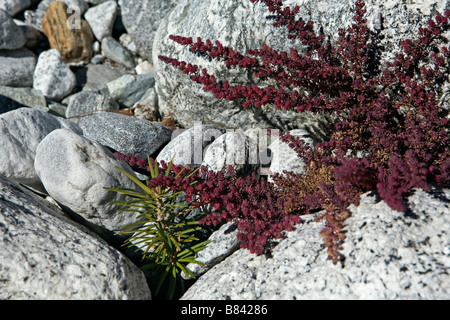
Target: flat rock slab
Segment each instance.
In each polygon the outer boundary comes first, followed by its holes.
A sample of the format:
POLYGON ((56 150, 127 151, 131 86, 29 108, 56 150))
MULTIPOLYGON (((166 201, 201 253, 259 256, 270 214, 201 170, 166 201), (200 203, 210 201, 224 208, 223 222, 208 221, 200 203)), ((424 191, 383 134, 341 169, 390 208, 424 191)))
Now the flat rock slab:
POLYGON ((116 151, 126 154, 137 155, 144 159, 151 155, 170 141, 172 130, 164 126, 157 123, 112 112, 100 112, 91 115, 72 119, 82 128, 84 136, 116 151))

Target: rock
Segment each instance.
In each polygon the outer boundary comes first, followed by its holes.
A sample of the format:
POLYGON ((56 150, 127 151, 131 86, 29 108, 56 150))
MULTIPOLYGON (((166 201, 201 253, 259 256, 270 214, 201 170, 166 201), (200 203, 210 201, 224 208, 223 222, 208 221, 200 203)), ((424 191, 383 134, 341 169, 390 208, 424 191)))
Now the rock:
POLYGON ((0 0, 0 9, 5 10, 10 16, 14 16, 15 15, 21 11, 28 8, 35 0, 0 0))
POLYGON ((226 130, 214 125, 203 125, 199 124, 189 129, 185 130, 180 129, 173 132, 171 140, 161 151, 158 155, 156 159, 159 162, 164 161, 168 164, 173 158, 173 163, 177 165, 189 165, 198 166, 202 164, 204 152, 210 144, 226 132, 226 130))
POLYGON ((138 75, 134 75, 128 74, 124 75, 117 79, 107 83, 107 87, 109 92, 114 99, 121 104, 127 107, 133 107, 136 102, 143 98, 147 91, 154 86, 155 82, 154 73, 147 73, 149 74, 138 75))
POLYGON ((36 171, 49 195, 59 203, 73 211, 74 219, 78 219, 104 237, 108 239, 113 239, 114 233, 122 231, 125 226, 136 221, 137 214, 118 212, 119 207, 109 202, 125 200, 125 196, 103 188, 127 188, 136 189, 135 184, 115 167, 120 167, 133 175, 131 168, 124 162, 117 160, 108 149, 97 143, 66 129, 60 129, 52 132, 43 139, 37 148, 34 166, 36 171))
POLYGON ((229 131, 219 137, 210 144, 204 155, 202 166, 206 166, 210 170, 227 172, 229 166, 231 165, 237 175, 245 176, 254 172, 259 173, 259 167, 258 146, 256 141, 237 131, 229 131))
POLYGON ((154 72, 154 69, 152 64, 146 60, 144 60, 144 61, 140 63, 136 66, 135 70, 137 74, 145 74, 154 72))
POLYGON ((94 65, 96 64, 88 64, 88 65, 80 69, 76 72, 77 80, 78 85, 81 86, 83 91, 89 91, 87 90, 97 91, 108 92, 107 83, 117 79, 126 74, 127 74, 127 71, 121 69, 121 68, 109 66, 104 64, 94 65))
POLYGON ((4 10, 0 9, 0 50, 5 49, 9 50, 22 48, 26 43, 26 38, 23 32, 14 22, 10 15, 4 10))
MULTIPOLYGON (((270 143, 269 149, 271 150, 272 158, 271 163, 269 169, 270 175, 277 173, 282 175, 284 171, 292 172, 302 174, 304 173, 304 164, 302 159, 298 157, 297 153, 289 147, 290 146, 279 139, 277 139, 271 145, 270 143)), ((315 143, 307 131, 302 129, 296 129, 289 132, 292 136, 300 136, 305 143, 311 147, 313 147, 315 143)))
POLYGON ((30 88, 17 88, 2 86, 0 86, 0 113, 2 113, 23 107, 26 107, 38 109, 44 112, 48 112, 49 108, 47 107, 47 103, 45 98, 41 92, 30 88))
POLYGON ((64 62, 59 51, 55 49, 51 49, 41 53, 38 58, 38 60, 33 77, 33 88, 40 91, 48 98, 56 101, 60 101, 71 93, 74 89, 76 85, 76 76, 64 62))
POLYGON ((65 63, 83 61, 88 62, 93 55, 92 45, 94 41, 94 37, 88 23, 79 17, 75 22, 73 27, 70 23, 73 19, 70 18, 69 12, 67 4, 60 1, 55 1, 50 4, 44 16, 42 24, 42 31, 47 37, 51 48, 59 50, 65 63))
POLYGON ((130 69, 134 69, 135 65, 134 59, 131 53, 128 49, 124 47, 116 40, 113 37, 107 36, 103 38, 101 45, 102 49, 102 53, 108 58, 130 69))
POLYGON ((34 48, 38 46, 40 44, 44 42, 44 36, 33 26, 20 20, 14 19, 15 24, 21 29, 25 36, 26 40, 25 46, 28 48, 34 48))
POLYGON ((111 0, 102 3, 91 8, 87 10, 84 16, 86 21, 88 22, 94 35, 97 40, 101 41, 104 37, 112 35, 113 26, 118 13, 118 6, 116 1, 111 0))
POLYGON ((215 231, 208 239, 210 241, 205 249, 197 253, 195 257, 196 261, 204 263, 204 267, 194 263, 190 263, 186 266, 195 276, 197 278, 239 249, 240 243, 237 237, 238 230, 235 228, 235 224, 233 222, 229 222, 220 227, 219 230, 215 231))
POLYGON ((83 91, 75 94, 65 99, 65 103, 67 101, 68 105, 65 116, 67 118, 81 116, 97 111, 114 110, 119 110, 119 106, 115 100, 108 96, 98 92, 92 91, 83 91))
POLYGON ((234 299, 238 300, 265 299, 289 300, 353 299, 389 300, 400 299, 447 300, 450 296, 450 279, 448 275, 450 238, 448 233, 450 229, 450 208, 448 203, 450 190, 427 192, 418 190, 408 199, 410 214, 406 215, 390 209, 384 202, 377 202, 374 196, 367 194, 363 195, 359 207, 351 206, 352 216, 346 220, 346 238, 342 246, 342 253, 345 257, 344 266, 331 264, 319 233, 325 223, 314 222, 314 216, 298 225, 295 231, 286 233, 286 237, 272 250, 272 258, 253 255, 248 250, 240 249, 206 273, 186 292, 182 299, 234 299))
POLYGON ((175 6, 180 1, 174 0, 152 0, 148 1, 134 0, 119 0, 119 4, 121 8, 122 21, 127 31, 131 36, 137 47, 138 52, 150 61, 152 58, 152 50, 155 34, 163 17, 167 15, 175 6))
POLYGON ((77 24, 82 15, 86 12, 89 7, 87 3, 83 0, 43 0, 39 2, 36 10, 27 10, 24 12, 25 20, 28 23, 36 27, 37 30, 42 31, 42 25, 45 14, 51 4, 52 3, 57 1, 60 2, 64 2, 68 7, 69 20, 67 21, 70 25, 74 24, 74 27, 77 27, 77 24))
MULTIPOLYGON (((158 59, 159 54, 204 67, 219 80, 226 80, 233 85, 242 84, 268 84, 249 78, 249 72, 233 68, 229 70, 223 62, 211 61, 191 52, 185 47, 169 39, 170 34, 203 39, 218 40, 225 46, 229 46, 243 53, 251 49, 259 49, 264 42, 275 50, 289 52, 289 47, 295 47, 302 51, 302 45, 286 39, 287 28, 274 28, 270 13, 265 5, 244 0, 224 2, 219 0, 183 0, 162 20, 154 40, 153 55, 153 63, 155 68, 156 88, 159 98, 159 108, 162 115, 171 114, 182 127, 191 127, 194 121, 200 121, 225 127, 245 129, 254 127, 277 128, 283 131, 311 126, 320 126, 320 116, 309 113, 301 113, 277 111, 271 107, 260 109, 243 109, 240 101, 231 102, 214 98, 213 94, 204 92, 203 85, 192 82, 189 77, 158 59)), ((382 31, 386 59, 393 56, 399 47, 400 41, 408 37, 416 37, 420 24, 426 24, 430 16, 431 8, 435 8, 442 13, 448 8, 446 0, 429 0, 420 5, 403 3, 396 1, 368 0, 369 24, 376 26, 380 16, 384 27, 382 31)), ((338 29, 351 25, 354 12, 354 0, 339 1, 329 0, 290 0, 283 3, 292 6, 296 4, 300 6, 299 16, 306 21, 313 20, 318 31, 322 28, 325 35, 330 35, 331 41, 337 40, 338 29)))
POLYGON ((33 74, 36 64, 36 57, 33 52, 25 48, 15 50, 0 50, 0 85, 4 86, 19 87, 30 87, 33 83, 33 74))
POLYGON ((144 159, 152 155, 170 141, 172 130, 164 126, 157 123, 116 113, 108 112, 99 112, 91 115, 77 118, 71 120, 76 122, 82 128, 84 136, 89 139, 96 141, 107 147, 125 154, 137 155, 144 159))
POLYGON ((82 133, 81 129, 73 123, 65 119, 48 114, 36 109, 25 108, 21 108, 0 115, 0 151, 0 173, 15 181, 32 187, 38 190, 45 191, 37 174, 34 168, 34 161, 38 144, 51 132, 56 129, 65 128, 80 134, 82 133))
POLYGON ((91 300, 151 299, 151 295, 143 273, 131 261, 87 229, 65 218, 31 193, 0 174, 0 231, 2 235, 0 239, 0 267, 1 273, 0 300, 91 300))

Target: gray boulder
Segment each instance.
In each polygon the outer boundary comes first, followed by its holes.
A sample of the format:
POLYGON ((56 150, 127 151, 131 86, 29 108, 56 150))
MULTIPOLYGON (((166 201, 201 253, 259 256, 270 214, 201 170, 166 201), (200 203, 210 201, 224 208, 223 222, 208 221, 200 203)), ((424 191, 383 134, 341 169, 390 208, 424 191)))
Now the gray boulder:
MULTIPOLYGON (((225 46, 230 46, 245 54, 250 49, 259 49, 263 42, 276 50, 289 52, 289 47, 295 47, 302 51, 302 45, 286 39, 287 28, 274 28, 270 13, 264 4, 241 0, 223 2, 219 0, 182 0, 162 21, 155 37, 153 52, 153 60, 160 111, 163 115, 170 114, 184 127, 191 127, 194 121, 200 121, 225 127, 246 129, 254 127, 277 128, 284 131, 309 126, 321 128, 320 116, 307 113, 298 114, 294 112, 274 111, 271 107, 260 109, 243 109, 239 101, 216 100, 212 94, 203 91, 203 85, 194 83, 180 71, 158 59, 159 55, 173 57, 205 68, 219 80, 227 80, 231 85, 244 84, 259 84, 263 86, 270 84, 253 78, 247 70, 228 69, 223 62, 211 61, 191 52, 185 47, 170 40, 168 35, 178 35, 214 41, 219 40, 225 46)), ((436 10, 442 13, 449 8, 447 0, 432 0, 415 4, 407 4, 397 1, 367 0, 368 22, 373 29, 381 28, 380 34, 384 37, 383 44, 385 48, 384 59, 392 58, 399 49, 400 40, 417 36, 418 28, 425 23, 436 10)), ((300 5, 299 16, 306 21, 314 20, 317 31, 322 29, 332 42, 337 38, 339 28, 347 27, 352 23, 354 0, 337 1, 333 0, 288 0, 283 3, 288 6, 300 5)))
POLYGON ((159 162, 164 161, 168 164, 173 158, 173 163, 177 165, 201 165, 203 161, 203 155, 209 145, 215 140, 225 133, 226 130, 214 125, 203 125, 199 124, 189 129, 185 130, 180 129, 173 132, 171 141, 161 150, 156 159, 159 162))
POLYGON ((408 200, 410 211, 408 215, 390 209, 383 201, 379 202, 368 194, 362 196, 360 206, 350 206, 352 215, 346 222, 346 237, 341 251, 345 258, 343 266, 333 264, 328 258, 327 251, 319 234, 325 223, 314 222, 314 216, 305 216, 305 222, 296 226, 296 231, 286 232, 286 236, 272 251, 272 258, 252 254, 247 250, 241 249, 207 272, 186 292, 182 299, 234 299, 238 300, 265 299, 297 300, 348 299, 369 299, 380 300, 407 299, 445 300, 450 298, 450 278, 448 274, 450 238, 450 209, 448 201, 450 197, 450 189, 440 192, 434 191, 428 193, 418 189, 408 200))
POLYGON ((0 115, 0 173, 11 179, 42 191, 45 190, 34 168, 34 161, 36 154, 36 150, 39 144, 48 134, 54 130, 63 128, 68 129, 80 134, 82 133, 81 129, 73 123, 62 118, 54 116, 36 109, 26 108, 20 108, 0 115))
POLYGON ((15 24, 11 16, 4 10, 0 8, 0 50, 7 49, 7 50, 16 49, 22 48, 26 43, 26 39, 25 35, 20 27, 15 24))
POLYGON ((170 141, 172 130, 164 126, 157 123, 116 113, 108 112, 100 112, 87 116, 71 119, 77 123, 83 131, 84 136, 89 139, 96 141, 116 151, 126 154, 137 155, 145 159, 161 148, 170 141))
POLYGON ((77 83, 83 87, 82 91, 90 91, 88 90, 97 91, 108 92, 107 83, 119 78, 128 73, 121 68, 109 66, 104 64, 88 64, 88 65, 80 69, 76 73, 77 79, 77 83))
POLYGON ((152 59, 152 50, 155 34, 159 26, 161 21, 175 6, 180 1, 174 0, 150 0, 146 1, 136 0, 119 0, 119 4, 121 8, 122 21, 127 31, 131 36, 138 48, 138 52, 145 57, 150 60, 152 59))
POLYGON ((36 2, 36 0, 0 0, 0 9, 5 10, 10 16, 14 16, 15 15, 21 11, 27 8, 34 2, 36 2))
POLYGON ((75 75, 62 59, 60 52, 56 49, 50 49, 43 52, 39 55, 33 77, 33 88, 41 91, 48 99, 56 101, 60 101, 71 93, 74 89, 76 85, 76 79, 75 75))
POLYGON ((36 57, 34 53, 26 48, 14 50, 0 50, 0 85, 4 86, 19 87, 31 87, 33 84, 33 75, 36 65, 36 57))
POLYGON ((125 196, 103 188, 127 188, 136 189, 135 184, 115 167, 120 167, 133 175, 131 168, 125 163, 116 159, 110 151, 98 143, 65 129, 60 129, 52 132, 38 145, 34 164, 35 169, 49 195, 59 203, 73 211, 75 217, 103 236, 108 237, 114 237, 113 233, 123 231, 123 227, 136 221, 136 215, 131 213, 122 213, 116 211, 120 208, 109 202, 124 200, 125 196))
POLYGON ((0 267, 1 273, 0 300, 90 300, 151 299, 151 294, 142 271, 123 255, 88 230, 64 217, 34 195, 0 174, 0 231, 2 235, 0 239, 0 267))

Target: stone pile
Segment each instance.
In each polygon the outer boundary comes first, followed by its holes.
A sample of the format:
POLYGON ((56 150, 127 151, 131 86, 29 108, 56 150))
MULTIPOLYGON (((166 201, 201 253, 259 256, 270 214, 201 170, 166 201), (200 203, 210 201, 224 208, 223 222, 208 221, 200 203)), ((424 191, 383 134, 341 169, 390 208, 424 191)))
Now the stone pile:
MULTIPOLYGON (((124 240, 116 232, 137 218, 131 214, 118 213, 113 201, 124 200, 121 196, 103 188, 136 187, 116 167, 137 175, 128 165, 113 155, 115 151, 177 164, 203 165, 212 170, 225 170, 231 164, 238 174, 303 171, 303 163, 289 147, 277 138, 281 131, 300 136, 310 147, 322 138, 327 119, 314 115, 243 109, 236 102, 218 101, 180 73, 157 59, 157 55, 166 55, 207 67, 211 73, 236 83, 252 83, 247 74, 229 70, 219 63, 204 60, 168 39, 169 34, 216 39, 243 52, 266 43, 279 50, 286 50, 285 30, 273 28, 264 7, 245 0, 228 1, 210 0, 0 0, 0 248, 0 299, 151 299, 144 274, 131 261, 131 256, 114 248, 124 240), (267 128, 272 128, 272 134, 267 136, 267 128)), ((343 250, 346 259, 344 267, 334 265, 328 260, 318 232, 323 227, 311 219, 300 225, 274 248, 271 260, 240 249, 232 224, 223 226, 210 236, 211 244, 197 256, 206 266, 189 266, 199 279, 186 293, 182 299, 446 299, 450 298, 449 257, 449 191, 426 193, 418 189, 408 200, 411 212, 406 219, 367 193, 347 223, 347 238, 343 250)), ((411 20, 420 25, 432 14, 450 9, 445 0, 429 0, 416 4, 401 4, 397 1, 367 0, 369 27, 385 35, 386 59, 394 54, 400 39, 412 35, 411 20)), ((302 4, 300 15, 306 20, 316 20, 316 27, 333 36, 351 20, 353 0, 285 0, 286 5, 302 4)))

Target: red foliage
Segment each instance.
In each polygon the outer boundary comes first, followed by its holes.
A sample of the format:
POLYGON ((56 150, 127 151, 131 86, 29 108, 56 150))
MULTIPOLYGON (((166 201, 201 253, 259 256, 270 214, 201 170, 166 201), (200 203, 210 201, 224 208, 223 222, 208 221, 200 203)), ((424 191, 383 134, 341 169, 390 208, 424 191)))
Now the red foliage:
POLYGON ((340 30, 338 42, 333 46, 324 41, 324 35, 315 35, 312 22, 307 23, 296 16, 300 8, 284 8, 282 0, 249 0, 254 3, 261 2, 277 17, 274 26, 288 28, 290 39, 299 39, 307 48, 303 55, 295 48, 279 52, 265 45, 243 54, 216 41, 197 39, 175 36, 169 37, 174 41, 189 47, 192 52, 208 57, 224 61, 229 68, 244 68, 261 79, 269 78, 275 81, 275 85, 264 87, 253 85, 231 85, 225 81, 219 81, 205 69, 166 57, 160 59, 178 68, 220 99, 242 100, 242 107, 259 107, 271 103, 276 109, 321 112, 336 112, 340 117, 329 140, 317 144, 314 149, 306 148, 301 142, 289 135, 282 136, 307 164, 305 176, 290 174, 286 177, 276 176, 277 188, 254 178, 239 180, 230 187, 234 196, 217 199, 216 212, 206 221, 217 222, 238 219, 240 228, 246 236, 240 236, 243 245, 258 253, 265 242, 271 237, 278 238, 282 229, 289 229, 298 219, 293 217, 310 212, 312 208, 326 209, 322 218, 327 222, 322 234, 333 262, 339 262, 338 248, 344 239, 342 229, 349 214, 347 209, 350 204, 357 204, 362 193, 374 189, 393 210, 406 211, 403 196, 415 188, 429 189, 433 186, 441 187, 450 185, 450 145, 448 112, 439 108, 437 99, 442 93, 442 86, 449 74, 450 47, 445 45, 449 42, 443 35, 449 28, 450 11, 431 19, 426 27, 419 28, 417 40, 408 39, 401 43, 403 52, 396 55, 394 60, 382 66, 380 62, 380 38, 366 26, 364 1, 356 0, 354 24, 346 30, 340 30), (298 189, 306 178, 315 188, 307 191, 298 189), (288 195, 294 199, 287 205, 285 198, 279 195, 288 195))

